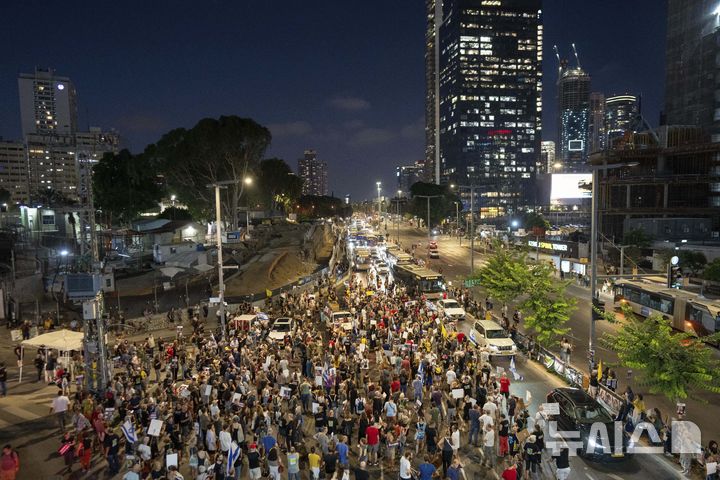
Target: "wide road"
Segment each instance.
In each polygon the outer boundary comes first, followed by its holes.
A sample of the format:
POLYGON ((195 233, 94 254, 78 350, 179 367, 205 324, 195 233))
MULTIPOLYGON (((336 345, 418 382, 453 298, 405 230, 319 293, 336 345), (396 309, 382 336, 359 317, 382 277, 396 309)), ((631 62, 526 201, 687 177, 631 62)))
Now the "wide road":
MULTIPOLYGON (((470 251, 467 239, 452 238, 445 235, 432 237, 438 244, 440 259, 428 259, 426 246, 429 239, 428 234, 405 223, 399 229, 401 247, 409 249, 412 244, 418 244, 416 256, 424 259, 433 270, 442 271, 445 279, 455 285, 470 274, 470 251)), ((573 460, 573 472, 584 472, 583 476, 571 477, 596 479, 605 478, 647 478, 648 474, 657 474, 657 478, 682 478, 676 468, 662 457, 642 455, 617 465, 600 465, 577 458, 573 460)), ((577 299, 577 307, 567 325, 571 328, 570 336, 574 346, 573 363, 580 368, 587 369, 590 311, 590 290, 572 283, 567 289, 568 294, 577 299)), ((520 389, 517 395, 524 395, 525 388, 530 391, 534 399, 542 399, 552 387, 564 385, 561 381, 538 366, 528 363, 521 373, 525 376, 525 381, 514 386, 520 389)), ((717 432, 720 425, 714 407, 687 399, 689 420, 698 422, 706 436, 703 443, 707 443, 712 432, 717 432), (709 422, 718 427, 706 429, 709 422)), ((664 397, 647 393, 624 368, 617 367, 616 371, 621 381, 621 386, 629 383, 635 391, 643 393, 647 406, 660 408, 663 416, 674 413, 674 409, 664 397)), ((597 346, 597 359, 608 365, 618 361, 615 353, 603 347, 597 346)), ((615 332, 620 325, 602 321, 596 323, 596 334, 599 339, 605 334, 615 332)), ((483 265, 485 256, 481 248, 476 247, 475 258, 475 270, 483 265)), ((396 224, 388 222, 391 241, 395 241, 398 232, 396 224)), ((485 294, 480 286, 473 289, 476 298, 483 299, 485 294)), ((466 320, 460 328, 468 333, 471 322, 466 320)), ((606 299, 606 305, 611 308, 612 299, 606 299)), ((713 395, 705 395, 709 401, 713 401, 713 395)), ((716 399, 713 404, 720 405, 720 400, 716 399)), ((534 414, 535 406, 530 410, 534 414)), ((494 305, 498 310, 501 305, 494 305)))

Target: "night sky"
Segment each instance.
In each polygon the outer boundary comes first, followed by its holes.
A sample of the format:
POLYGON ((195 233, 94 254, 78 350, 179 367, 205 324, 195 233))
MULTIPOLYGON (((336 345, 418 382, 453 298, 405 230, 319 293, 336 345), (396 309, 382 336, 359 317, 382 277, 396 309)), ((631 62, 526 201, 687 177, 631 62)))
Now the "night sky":
MULTIPOLYGON (((374 196, 376 180, 382 180, 388 193, 395 190, 394 166, 424 158, 424 0, 379 1, 213 0, 64 2, 7 0, 0 5, 0 16, 5 19, 0 34, 0 136, 6 139, 21 138, 16 74, 33 70, 35 66, 50 67, 73 80, 78 90, 80 125, 118 129, 126 147, 138 152, 171 128, 193 126, 200 118, 231 114, 250 117, 269 127, 274 135, 269 155, 283 158, 295 169, 304 149, 313 147, 329 166, 330 189, 339 197, 349 192, 355 199, 374 196)), ((644 116, 655 126, 662 106, 664 86, 665 1, 661 0, 546 0, 543 13, 545 29, 543 139, 555 140, 555 85, 557 65, 551 45, 557 44, 563 56, 570 56, 570 43, 576 42, 582 66, 593 76, 593 90, 609 93, 642 93, 644 116)))

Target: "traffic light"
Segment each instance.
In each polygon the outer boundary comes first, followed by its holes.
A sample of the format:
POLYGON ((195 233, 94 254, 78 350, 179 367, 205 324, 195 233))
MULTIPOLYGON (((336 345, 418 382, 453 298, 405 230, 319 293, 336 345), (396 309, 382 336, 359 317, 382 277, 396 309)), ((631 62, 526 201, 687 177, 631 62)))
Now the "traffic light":
POLYGON ((681 268, 677 265, 668 265, 667 282, 668 288, 681 288, 683 283, 683 276, 681 268))
POLYGON ((593 298, 592 305, 592 321, 601 320, 604 318, 602 314, 605 310, 605 302, 596 297, 597 298, 593 298))

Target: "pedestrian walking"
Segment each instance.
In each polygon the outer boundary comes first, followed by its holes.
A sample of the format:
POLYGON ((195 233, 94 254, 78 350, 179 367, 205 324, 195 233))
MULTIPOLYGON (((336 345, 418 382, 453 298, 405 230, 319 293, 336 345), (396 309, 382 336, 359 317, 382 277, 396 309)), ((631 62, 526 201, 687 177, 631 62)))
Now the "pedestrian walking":
POLYGON ((63 394, 63 390, 58 390, 58 394, 53 400, 50 409, 50 414, 55 414, 58 424, 60 428, 61 432, 65 433, 65 425, 68 408, 70 401, 68 397, 63 394))
POLYGON ((18 454, 15 451, 10 444, 6 444, 3 448, 2 453, 2 457, 0 457, 0 480, 15 480, 20 468, 20 462, 18 454))

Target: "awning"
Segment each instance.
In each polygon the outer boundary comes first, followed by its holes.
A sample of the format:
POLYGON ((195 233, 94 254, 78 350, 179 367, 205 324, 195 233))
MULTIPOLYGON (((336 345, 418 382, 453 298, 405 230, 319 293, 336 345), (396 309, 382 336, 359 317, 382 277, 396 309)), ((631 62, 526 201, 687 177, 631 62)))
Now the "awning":
POLYGON ((67 329, 63 329, 36 336, 22 342, 22 347, 43 347, 60 351, 81 350, 83 346, 84 333, 80 332, 75 332, 67 329))

